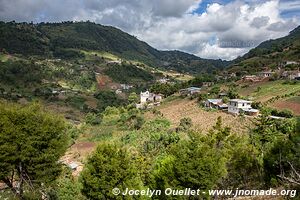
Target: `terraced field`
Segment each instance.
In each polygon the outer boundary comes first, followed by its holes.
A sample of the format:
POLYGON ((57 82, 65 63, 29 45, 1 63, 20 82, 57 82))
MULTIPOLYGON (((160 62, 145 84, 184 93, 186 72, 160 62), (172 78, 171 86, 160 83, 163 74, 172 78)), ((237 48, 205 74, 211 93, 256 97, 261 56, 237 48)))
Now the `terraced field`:
POLYGON ((239 90, 239 94, 244 95, 242 96, 252 97, 254 101, 259 101, 264 102, 270 99, 270 98, 283 95, 288 94, 299 91, 300 93, 300 82, 297 84, 284 84, 284 81, 270 81, 268 82, 258 83, 250 85, 248 86, 250 87, 242 88, 239 90))

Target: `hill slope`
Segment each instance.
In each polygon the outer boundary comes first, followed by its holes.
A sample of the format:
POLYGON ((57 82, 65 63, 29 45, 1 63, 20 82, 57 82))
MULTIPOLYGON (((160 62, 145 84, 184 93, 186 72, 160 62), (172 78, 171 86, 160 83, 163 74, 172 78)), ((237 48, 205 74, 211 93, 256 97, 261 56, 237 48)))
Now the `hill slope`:
POLYGON ((0 22, 0 48, 4 49, 10 53, 14 53, 26 55, 37 55, 51 57, 65 57, 80 56, 79 50, 92 50, 108 52, 125 59, 138 61, 154 67, 159 67, 184 72, 197 73, 221 69, 227 66, 229 62, 220 60, 202 59, 193 55, 177 51, 160 51, 154 48, 132 36, 116 28, 108 26, 104 26, 89 22, 79 22, 47 23, 33 24, 9 22, 9 23, 0 22))
POLYGON ((275 68, 281 65, 287 61, 300 61, 300 26, 290 32, 287 36, 280 38, 272 40, 265 41, 255 48, 251 50, 243 56, 238 58, 233 61, 234 64, 232 68, 235 71, 240 71, 242 67, 242 69, 249 72, 253 72, 260 71, 263 67, 275 68))

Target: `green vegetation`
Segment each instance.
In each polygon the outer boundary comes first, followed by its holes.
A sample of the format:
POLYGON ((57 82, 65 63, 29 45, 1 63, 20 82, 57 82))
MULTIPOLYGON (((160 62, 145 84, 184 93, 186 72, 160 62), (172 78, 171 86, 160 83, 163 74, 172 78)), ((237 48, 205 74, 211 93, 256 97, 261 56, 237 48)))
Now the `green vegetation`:
POLYGON ((298 103, 300 104, 300 96, 296 96, 296 97, 289 98, 287 101, 298 103))
MULTIPOLYGON (((113 188, 118 188, 124 192, 126 188, 130 188, 141 189, 142 183, 139 177, 138 167, 134 163, 134 161, 128 150, 119 147, 114 144, 104 143, 99 145, 93 156, 89 158, 84 170, 81 175, 82 188, 82 192, 87 198, 92 199, 114 199, 115 195, 111 192, 113 188)), ((124 199, 131 199, 129 196, 124 199)))
MULTIPOLYGON (((33 180, 40 180, 49 179, 43 187, 46 195, 62 199, 74 198, 81 199, 89 198, 94 199, 101 199, 105 198, 114 199, 119 197, 112 194, 112 189, 116 187, 124 192, 125 188, 140 189, 148 188, 163 190, 167 188, 180 189, 188 187, 194 189, 208 190, 214 188, 235 188, 266 189, 272 187, 280 187, 284 181, 285 189, 298 189, 296 185, 289 181, 289 175, 294 169, 299 170, 299 153, 298 149, 299 129, 299 122, 294 118, 275 120, 268 117, 270 110, 262 111, 262 116, 254 120, 254 124, 248 135, 234 134, 229 127, 223 125, 221 116, 209 131, 203 133, 193 129, 191 118, 182 118, 178 127, 171 127, 171 123, 154 110, 157 114, 153 120, 145 120, 142 112, 131 105, 124 107, 108 107, 99 115, 91 113, 87 114, 86 123, 79 132, 86 132, 81 136, 73 127, 68 127, 70 135, 79 141, 86 141, 98 142, 98 147, 86 161, 79 179, 73 178, 67 169, 60 173, 52 161, 58 157, 49 157, 49 165, 43 165, 27 163, 28 169, 34 169, 36 173, 31 176, 33 180), (43 168, 54 165, 48 171, 43 168), (281 174, 282 168, 286 173, 281 174), (284 155, 284 160, 280 157, 284 155)), ((53 136, 53 134, 63 130, 59 123, 63 123, 57 118, 51 120, 40 117, 36 121, 36 117, 42 115, 36 111, 36 107, 25 107, 20 110, 19 106, 11 108, 3 106, 1 111, 2 123, 8 126, 1 126, 4 134, 2 136, 4 144, 10 141, 7 137, 15 137, 14 134, 20 134, 22 141, 22 145, 28 144, 35 145, 38 132, 43 138, 43 142, 37 142, 37 148, 47 148, 51 144, 60 144, 56 155, 61 154, 68 144, 62 135, 53 136), (14 123, 8 123, 2 110, 8 110, 14 110, 12 116, 16 119, 14 123), (24 136, 24 130, 29 135, 31 128, 23 129, 26 127, 33 127, 34 138, 24 136), (39 133, 43 126, 48 136, 39 133), (10 130, 12 134, 5 134, 10 130), (26 114, 25 118, 20 116, 26 114)), ((34 192, 25 194, 30 198, 40 198, 39 189, 34 192)), ((15 139, 13 144, 1 146, 5 152, 16 145, 15 139)), ((22 158, 28 156, 41 155, 40 153, 35 155, 18 153, 22 158)), ((10 162, 0 162, 6 164, 0 169, 13 169, 6 166, 10 162)), ((211 199, 207 195, 200 194, 203 199, 211 199)), ((39 157, 36 161, 45 161, 45 157, 39 157)), ((178 199, 187 199, 190 197, 178 196, 178 199)), ((158 199, 169 199, 163 195, 158 199)), ((26 152, 36 152, 25 148, 26 152)), ((15 157, 19 158, 14 150, 15 157)), ((14 180, 19 180, 19 175, 14 180)), ((131 196, 123 196, 128 199, 131 196)))
POLYGON ((0 107, 0 179, 13 193, 15 195, 21 199, 28 197, 40 190, 46 189, 51 186, 61 171, 61 165, 58 161, 65 152, 69 144, 66 132, 66 125, 63 119, 55 115, 47 113, 37 105, 33 105, 26 107, 1 102, 0 107))
POLYGON ((200 72, 212 72, 213 70, 222 69, 230 64, 230 62, 219 60, 202 59, 193 55, 177 51, 158 51, 147 44, 120 30, 109 26, 104 26, 89 22, 75 22, 47 23, 33 24, 9 22, 8 23, 0 22, 0 48, 4 49, 8 52, 13 54, 34 55, 67 59, 76 58, 82 58, 84 55, 89 56, 94 52, 101 57, 114 60, 120 58, 143 63, 153 67, 159 66, 164 69, 172 69, 181 72, 199 73, 200 72))
POLYGON ((123 105, 127 102, 125 100, 118 97, 114 92, 110 91, 100 91, 94 95, 97 100, 98 100, 97 105, 97 109, 100 111, 104 111, 106 107, 111 106, 118 106, 123 105))
MULTIPOLYGON (((272 165, 283 166, 286 174, 292 171, 290 164, 298 169, 298 154, 295 155, 288 150, 286 160, 279 161, 281 155, 276 153, 288 147, 296 148, 296 138, 300 136, 294 119, 278 120, 267 119, 265 114, 257 120, 250 136, 238 136, 231 132, 231 128, 222 126, 222 119, 218 118, 216 125, 205 135, 190 129, 191 119, 181 119, 180 128, 175 130, 171 128, 168 121, 160 117, 146 123, 139 129, 132 131, 125 131, 121 140, 117 139, 120 135, 110 138, 115 143, 101 143, 97 151, 90 160, 89 168, 82 174, 84 187, 83 192, 89 198, 93 195, 108 196, 113 198, 110 188, 117 187, 122 188, 132 184, 132 169, 138 167, 139 174, 135 174, 135 189, 147 188, 164 190, 169 187, 177 189, 188 188, 207 190, 216 187, 237 188, 249 188, 262 189, 272 187, 279 187, 281 182, 285 180, 277 176, 280 172, 280 168, 272 168, 272 165), (119 179, 125 184, 120 186, 115 179, 106 179, 106 171, 115 165, 112 172, 116 169, 120 171, 128 169, 126 174, 119 179), (123 152, 124 156, 115 161, 119 153, 112 154, 112 152, 123 152), (119 160, 125 159, 129 156, 131 161, 123 160, 124 165, 117 164, 119 160), (286 145, 278 147, 279 141, 286 141, 286 145), (112 163, 104 168, 98 163, 112 163), (104 190, 93 187, 99 183, 104 190), (103 153, 99 154, 100 146, 103 153)), ((114 120, 120 110, 111 108, 105 112, 103 118, 114 120)), ((285 187, 291 189, 298 188, 290 182, 285 182, 285 187)), ((163 195, 159 199, 169 198, 163 195)), ((177 197, 182 200, 189 197, 177 197)), ((117 124, 124 123, 117 119, 117 124)), ((210 198, 204 195, 203 198, 210 198)))
POLYGON ((260 101, 265 100, 267 100, 273 97, 279 96, 296 92, 300 91, 300 84, 287 84, 286 85, 284 81, 269 81, 271 82, 264 83, 260 85, 256 86, 257 85, 252 85, 248 87, 244 88, 242 88, 238 91, 243 95, 246 96, 250 96, 254 98, 254 100, 260 101))
POLYGON ((32 62, 20 61, 15 62, 13 61, 8 61, 1 64, 0 73, 0 77, 1 77, 0 81, 2 84, 13 85, 19 87, 24 86, 22 85, 27 85, 27 87, 30 87, 30 85, 35 84, 41 83, 42 78, 46 77, 45 76, 43 72, 43 68, 42 67, 37 65, 32 62))
MULTIPOLYGON (((32 24, 12 22, 8 23, 0 22, 0 61, 0 97, 8 100, 19 101, 23 105, 0 102, 0 181, 8 186, 0 193, 0 198, 17 199, 133 199, 129 196, 114 196, 112 189, 118 187, 123 193, 126 188, 138 190, 148 188, 156 190, 189 188, 202 190, 243 188, 248 189, 267 189, 271 188, 299 190, 300 156, 300 120, 289 111, 266 108, 266 104, 270 104, 280 99, 298 103, 300 86, 297 82, 274 81, 256 84, 224 84, 212 74, 219 74, 230 63, 219 60, 201 59, 195 56, 177 51, 159 51, 117 29, 88 22, 73 22, 32 24), (214 113, 222 116, 225 123, 233 119, 236 126, 246 123, 246 117, 234 117, 217 111, 212 114, 199 109, 195 101, 184 100, 181 104, 178 96, 171 95, 183 88, 193 86, 201 87, 204 82, 215 82, 214 86, 206 88, 207 94, 197 95, 199 101, 217 97, 221 91, 226 91, 225 103, 229 98, 254 97, 253 107, 261 109, 261 115, 255 118, 247 119, 247 129, 228 127, 219 116, 214 125, 202 131, 197 129, 193 123, 209 124, 216 119, 214 113), (166 98, 165 102, 180 105, 168 115, 176 118, 179 111, 184 115, 171 122, 160 108, 147 111, 136 109, 134 104, 139 101, 138 92, 146 87, 155 93, 162 93, 166 98), (190 81, 163 84, 153 83, 156 79, 163 76, 163 72, 150 67, 155 67, 200 74, 190 81), (83 171, 73 171, 59 162, 62 157, 70 160, 75 159, 83 165, 83 171), (126 83, 137 87, 117 94, 114 90, 121 86, 117 83, 126 83), (52 109, 65 115, 73 124, 68 124, 58 115, 47 112, 52 109), (37 99, 47 107, 29 103, 37 99), (285 118, 273 119, 269 115, 281 116, 285 118), (194 112, 188 117, 184 116, 190 110, 194 112), (201 112, 203 116, 195 115, 201 112)), ((254 66, 275 66, 275 61, 298 58, 298 28, 281 42, 275 41, 264 43, 244 57, 239 60, 244 70, 254 70, 254 66)), ((176 199, 194 199, 190 196, 176 196, 176 199)), ((197 198, 208 199, 215 198, 202 194, 197 198)), ((163 195, 154 198, 159 199, 175 199, 163 195)), ((150 197, 135 196, 134 199, 150 199, 150 197)))
POLYGON ((181 89, 185 87, 183 86, 187 86, 186 85, 185 83, 181 84, 182 83, 171 84, 167 83, 165 84, 157 83, 153 85, 152 85, 150 89, 151 92, 158 94, 162 94, 166 97, 167 97, 177 92, 181 89))
POLYGON ((127 83, 125 84, 132 83, 142 83, 151 81, 155 78, 150 73, 144 70, 132 65, 133 64, 123 62, 121 65, 116 64, 116 65, 111 66, 104 71, 105 74, 109 76, 115 81, 121 83, 127 83))

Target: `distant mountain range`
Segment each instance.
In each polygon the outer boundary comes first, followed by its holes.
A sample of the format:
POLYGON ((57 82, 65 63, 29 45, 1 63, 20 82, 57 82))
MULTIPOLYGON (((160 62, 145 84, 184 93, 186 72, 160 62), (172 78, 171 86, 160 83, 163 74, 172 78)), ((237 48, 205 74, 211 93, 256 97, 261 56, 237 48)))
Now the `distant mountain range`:
POLYGON ((204 72, 212 72, 229 68, 233 71, 238 71, 243 70, 249 72, 258 71, 266 67, 276 67, 280 63, 286 61, 300 61, 300 26, 290 32, 289 36, 273 40, 269 40, 264 42, 244 55, 232 61, 217 60, 200 58, 194 55, 178 51, 161 51, 154 48, 144 42, 137 39, 137 38, 111 26, 105 26, 89 22, 71 22, 28 24, 30 23, 0 22, 0 48, 5 50, 9 53, 34 56, 33 55, 48 57, 54 57, 70 59, 81 56, 81 50, 101 51, 110 53, 124 59, 142 62, 152 67, 176 71, 184 73, 196 74, 204 72))
POLYGON ((210 72, 224 68, 232 63, 227 61, 200 58, 194 55, 178 51, 160 51, 152 47, 146 43, 137 39, 137 38, 111 26, 104 26, 89 22, 76 22, 48 23, 33 24, 9 22, 0 22, 0 47, 10 53, 26 55, 35 55, 49 57, 58 57, 69 58, 79 56, 81 50, 92 50, 108 52, 128 60, 134 60, 142 62, 150 66, 178 71, 179 72, 195 74, 203 72, 210 72))

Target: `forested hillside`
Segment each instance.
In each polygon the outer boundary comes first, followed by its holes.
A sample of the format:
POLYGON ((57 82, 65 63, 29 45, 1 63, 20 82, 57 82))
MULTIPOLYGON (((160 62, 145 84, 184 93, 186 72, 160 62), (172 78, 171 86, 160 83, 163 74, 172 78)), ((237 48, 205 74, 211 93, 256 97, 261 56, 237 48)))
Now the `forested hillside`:
POLYGON ((10 53, 30 55, 37 55, 49 57, 59 57, 66 58, 82 56, 80 50, 88 50, 109 52, 122 58, 142 62, 152 67, 158 67, 168 69, 172 69, 181 72, 199 73, 200 72, 211 72, 214 70, 221 69, 228 65, 229 62, 218 60, 202 59, 196 56, 177 51, 160 51, 139 40, 135 37, 128 34, 116 28, 108 26, 104 26, 89 22, 42 23, 38 24, 18 23, 10 22, 8 23, 0 22, 0 47, 10 53))

